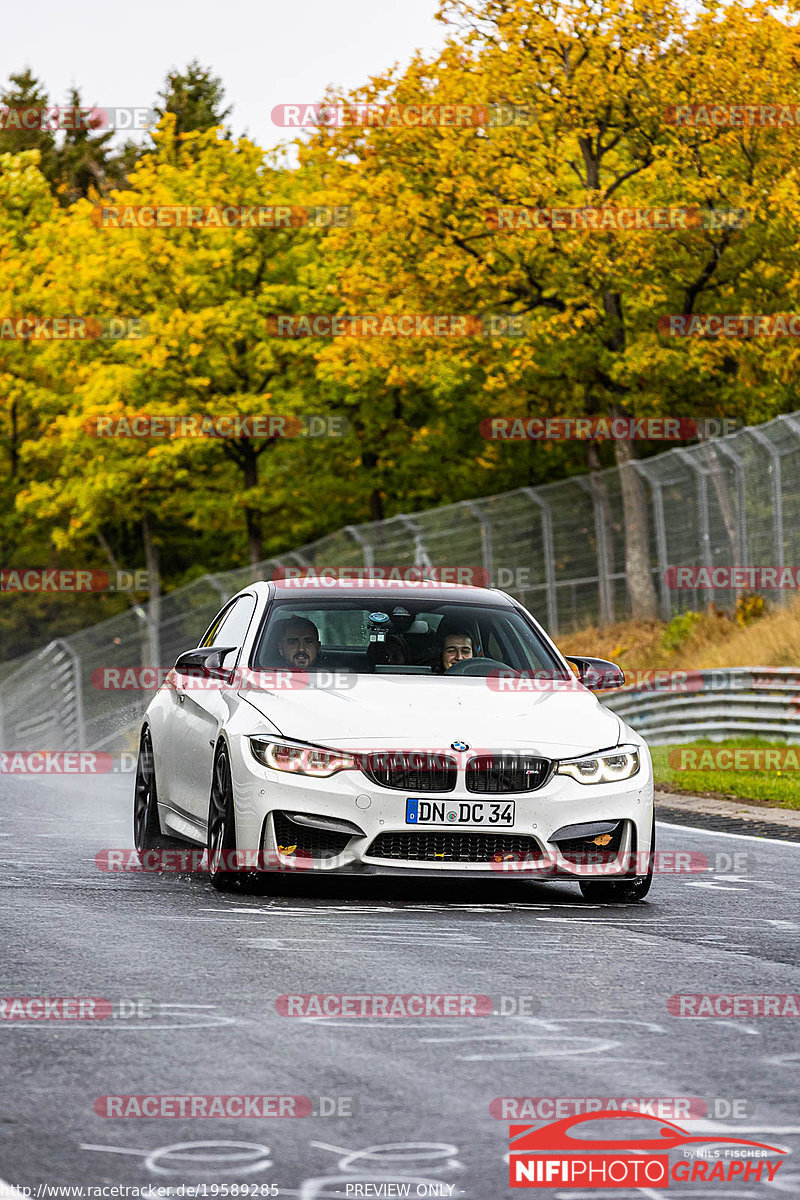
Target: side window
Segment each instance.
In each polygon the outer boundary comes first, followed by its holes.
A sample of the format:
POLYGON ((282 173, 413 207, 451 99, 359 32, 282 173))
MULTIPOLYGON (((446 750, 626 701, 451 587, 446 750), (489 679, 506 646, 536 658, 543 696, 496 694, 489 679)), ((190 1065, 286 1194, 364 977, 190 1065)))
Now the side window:
POLYGON ((227 646, 240 648, 244 640, 255 609, 255 598, 251 596, 242 596, 219 614, 202 643, 203 647, 227 646))

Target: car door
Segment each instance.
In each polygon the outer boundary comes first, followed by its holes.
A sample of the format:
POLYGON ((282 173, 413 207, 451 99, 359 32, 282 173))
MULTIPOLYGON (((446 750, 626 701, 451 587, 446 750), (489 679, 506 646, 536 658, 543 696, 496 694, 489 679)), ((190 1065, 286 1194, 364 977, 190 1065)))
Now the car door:
MULTIPOLYGON (((210 681, 176 676, 176 701, 168 732, 172 765, 170 797, 173 806, 194 821, 205 822, 207 817, 214 752, 219 731, 237 702, 237 690, 215 680, 210 681)), ((223 667, 229 671, 238 665, 243 645, 256 608, 256 596, 248 593, 237 597, 220 612, 200 644, 201 648, 234 647, 223 661, 223 667)))

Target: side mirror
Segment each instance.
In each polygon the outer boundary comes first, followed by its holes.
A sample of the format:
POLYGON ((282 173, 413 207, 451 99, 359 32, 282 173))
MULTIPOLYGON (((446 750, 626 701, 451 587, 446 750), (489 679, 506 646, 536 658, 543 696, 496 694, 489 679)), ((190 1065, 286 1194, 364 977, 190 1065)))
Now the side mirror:
POLYGON ((238 648, 234 647, 216 647, 190 650, 180 655, 176 661, 174 669, 179 676, 188 677, 204 677, 225 678, 231 673, 224 669, 222 664, 225 656, 238 648))
POLYGON ((590 690, 595 691, 623 687, 625 682, 624 672, 617 664, 598 658, 566 655, 567 661, 575 664, 578 669, 578 677, 581 683, 590 690))

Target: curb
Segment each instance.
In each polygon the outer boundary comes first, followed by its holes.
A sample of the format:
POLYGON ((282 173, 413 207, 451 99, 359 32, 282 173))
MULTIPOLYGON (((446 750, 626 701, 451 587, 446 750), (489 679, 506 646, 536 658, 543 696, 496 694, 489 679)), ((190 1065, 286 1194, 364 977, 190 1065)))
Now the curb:
POLYGON ((679 794, 657 791, 655 796, 656 818, 666 823, 690 825, 709 830, 796 842, 800 842, 800 811, 770 808, 690 794, 679 794))

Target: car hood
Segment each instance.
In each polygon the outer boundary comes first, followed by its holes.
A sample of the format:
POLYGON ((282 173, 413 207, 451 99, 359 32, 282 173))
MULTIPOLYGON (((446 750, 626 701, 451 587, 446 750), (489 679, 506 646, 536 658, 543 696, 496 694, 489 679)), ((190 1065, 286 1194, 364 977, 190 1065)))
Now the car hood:
POLYGON ((238 694, 285 736, 303 741, 352 749, 373 747, 435 749, 447 748, 455 741, 465 741, 471 749, 526 749, 554 757, 581 754, 617 745, 622 723, 586 689, 571 687, 565 692, 500 692, 491 690, 483 678, 448 679, 429 677, 358 675, 350 688, 325 689, 311 687, 287 690, 245 689, 238 694))

